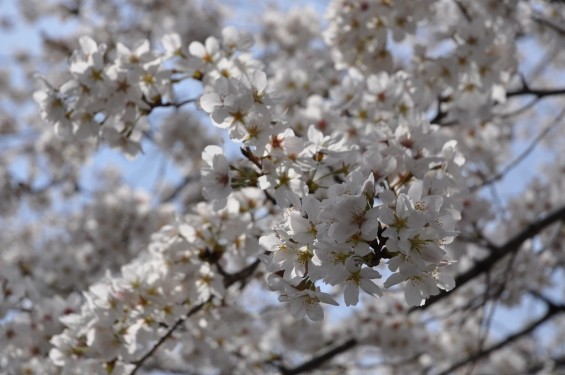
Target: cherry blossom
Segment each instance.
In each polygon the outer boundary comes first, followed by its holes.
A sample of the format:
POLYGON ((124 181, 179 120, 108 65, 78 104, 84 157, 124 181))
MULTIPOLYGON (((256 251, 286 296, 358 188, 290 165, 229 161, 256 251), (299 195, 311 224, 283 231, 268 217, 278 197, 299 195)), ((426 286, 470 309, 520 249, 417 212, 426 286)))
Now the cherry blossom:
POLYGON ((434 374, 560 373, 563 368, 563 286, 564 159, 559 151, 562 144, 563 93, 561 76, 565 10, 560 1, 380 0, 333 0, 326 4, 307 2, 298 9, 247 6, 185 1, 54 1, 22 0, 15 14, 0 18, 0 31, 20 30, 24 22, 41 32, 39 45, 6 52, 0 67, 0 244, 0 373, 13 374, 259 373, 264 374, 335 373, 434 374))

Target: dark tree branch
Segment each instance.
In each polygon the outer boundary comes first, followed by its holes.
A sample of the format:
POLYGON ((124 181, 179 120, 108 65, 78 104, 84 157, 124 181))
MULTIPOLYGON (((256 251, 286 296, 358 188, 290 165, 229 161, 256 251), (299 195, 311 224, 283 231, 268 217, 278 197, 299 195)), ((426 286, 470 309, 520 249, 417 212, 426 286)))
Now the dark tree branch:
POLYGON ((541 99, 537 97, 525 105, 516 110, 515 110, 509 112, 496 114, 502 119, 507 119, 518 116, 526 112, 535 106, 541 99))
MULTIPOLYGON (((441 293, 428 299, 424 306, 412 308, 408 312, 426 309, 432 305, 450 295, 456 290, 485 272, 489 271, 496 263, 507 255, 511 254, 517 251, 524 242, 533 237, 549 226, 560 221, 565 221, 565 206, 560 209, 548 215, 544 218, 530 225, 500 247, 494 247, 490 255, 484 259, 476 263, 472 268, 458 276, 455 280, 456 284, 455 288, 449 291, 441 293)), ((358 345, 358 341, 354 338, 351 338, 341 344, 331 348, 327 348, 303 364, 293 368, 279 367, 281 374, 286 375, 293 375, 302 373, 316 368, 337 355, 347 351, 358 345)), ((505 345, 527 334, 565 308, 558 306, 557 311, 555 313, 556 305, 548 305, 548 316, 543 317, 543 321, 537 321, 535 326, 529 326, 529 331, 510 336, 504 341, 481 352, 479 359, 500 348, 497 346, 503 343, 505 345)), ((458 368, 472 361, 459 365, 458 368)))
POLYGON ((437 103, 437 107, 436 114, 429 122, 431 123, 429 124, 440 124, 442 120, 446 117, 447 113, 441 109, 443 102, 444 104, 446 100, 443 96, 439 96, 437 103))
POLYGON ((540 361, 533 364, 528 367, 527 374, 535 374, 546 367, 548 363, 553 365, 552 370, 556 370, 556 369, 565 367, 565 356, 561 356, 561 357, 552 358, 548 358, 548 359, 544 361, 540 361))
POLYGON ((473 186, 469 188, 471 191, 475 191, 485 186, 489 185, 498 181, 505 177, 510 171, 516 167, 535 150, 536 147, 539 143, 552 129, 558 125, 560 120, 565 114, 565 107, 559 113, 532 141, 525 150, 507 165, 502 170, 478 185, 473 186))
POLYGON ((461 361, 454 364, 450 367, 439 374, 440 375, 446 375, 454 373, 455 371, 464 366, 478 361, 496 351, 503 348, 517 340, 533 332, 537 328, 552 318, 565 310, 565 305, 558 305, 544 298, 547 305, 547 310, 544 315, 528 325, 518 332, 509 336, 495 344, 468 357, 461 361))
MULTIPOLYGON (((133 375, 141 368, 145 361, 147 361, 167 339, 171 337, 174 332, 190 317, 199 312, 202 308, 213 300, 213 295, 208 300, 195 306, 184 316, 178 319, 169 329, 153 346, 145 355, 135 362, 134 361, 135 366, 129 375, 133 375)), ((260 263, 259 258, 257 260, 236 273, 227 275, 224 280, 225 289, 240 281, 244 281, 254 273, 260 263)))
POLYGON ((178 109, 185 105, 193 103, 195 103, 197 99, 195 98, 189 98, 191 99, 187 99, 177 102, 164 102, 160 101, 154 102, 146 100, 145 101, 150 107, 151 110, 157 108, 174 107, 178 109))
POLYGON ((183 178, 183 179, 174 189, 161 200, 161 204, 162 203, 170 202, 177 198, 182 191, 191 183, 199 179, 201 177, 198 175, 188 175, 183 178))
POLYGON ((467 22, 471 23, 473 21, 471 16, 468 10, 467 9, 460 1, 456 0, 455 1, 455 3, 461 12, 467 22))
POLYGON ((525 86, 520 89, 513 91, 507 92, 506 96, 509 98, 511 97, 529 95, 535 96, 537 98, 541 98, 549 96, 565 95, 565 88, 547 89, 534 89, 527 87, 529 86, 525 86))
POLYGON ((227 274, 224 279, 224 284, 227 289, 229 287, 237 282, 243 282, 251 276, 255 271, 261 262, 258 258, 257 260, 252 263, 243 269, 233 274, 227 274))
POLYGON ((559 53, 559 49, 554 48, 546 52, 545 56, 539 61, 531 71, 529 76, 529 80, 532 81, 536 79, 550 66, 552 61, 556 58, 559 53))
POLYGON ((538 13, 534 13, 536 14, 532 15, 532 19, 536 22, 551 29, 556 32, 562 36, 565 36, 565 29, 547 19, 542 15, 538 13))
POLYGON ((144 356, 134 363, 135 365, 134 369, 130 373, 130 375, 134 375, 141 367, 146 360, 149 359, 166 340, 171 337, 174 332, 190 317, 198 312, 208 303, 214 298, 210 297, 207 301, 202 303, 195 306, 183 317, 177 320, 174 324, 144 356))
POLYGON ((426 309, 450 295, 470 281, 490 270, 495 264, 506 256, 514 252, 518 251, 522 244, 529 239, 533 238, 543 230, 549 226, 560 221, 565 221, 565 205, 559 209, 555 211, 536 222, 528 226, 503 245, 493 250, 489 256, 475 263, 473 267, 459 275, 455 279, 456 285, 451 291, 444 291, 436 295, 429 298, 424 306, 411 308, 409 312, 426 309))
POLYGON ((325 349, 316 355, 308 361, 298 366, 293 368, 279 367, 281 374, 286 375, 294 375, 310 371, 316 369, 324 363, 330 360, 336 356, 351 349, 357 345, 358 341, 354 338, 351 338, 336 346, 329 348, 325 349))

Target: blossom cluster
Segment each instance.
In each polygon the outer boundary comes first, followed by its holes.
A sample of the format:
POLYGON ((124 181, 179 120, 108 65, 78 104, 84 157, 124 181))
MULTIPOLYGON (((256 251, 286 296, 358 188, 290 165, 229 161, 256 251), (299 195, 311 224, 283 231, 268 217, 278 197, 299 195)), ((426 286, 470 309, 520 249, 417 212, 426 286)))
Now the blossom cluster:
MULTIPOLYGON (((44 160, 31 162, 29 183, 20 182, 0 159, 1 216, 11 216, 24 192, 36 208, 51 207, 49 187, 61 184, 64 198, 87 191, 81 184, 81 167, 100 146, 110 146, 130 157, 153 157, 142 153, 156 144, 165 161, 156 182, 157 199, 105 177, 78 214, 44 217, 54 225, 0 233, 0 242, 10 244, 0 257, 0 369, 13 373, 133 373, 144 367, 174 372, 265 373, 296 373, 301 360, 316 361, 315 352, 331 346, 343 337, 353 337, 345 345, 362 346, 396 362, 382 363, 383 373, 453 372, 449 363, 488 353, 490 319, 499 302, 511 308, 556 281, 553 271, 563 264, 561 218, 542 234, 549 210, 562 205, 563 158, 547 173, 550 178, 529 184, 525 195, 508 202, 506 209, 515 218, 506 221, 496 196, 491 199, 481 189, 505 175, 500 163, 510 154, 517 131, 514 117, 559 90, 531 91, 523 79, 518 83, 520 37, 537 29, 532 25, 540 9, 561 19, 556 5, 527 1, 335 0, 330 2, 325 32, 316 12, 306 8, 286 14, 269 8, 257 41, 247 32, 231 27, 214 31, 212 26, 177 22, 170 2, 130 0, 124 11, 133 15, 146 8, 160 25, 139 24, 121 38, 111 36, 114 25, 79 39, 62 79, 38 77, 43 87, 34 94, 45 122, 33 150, 43 155, 54 180, 43 190, 32 183, 44 160), (184 177, 179 185, 169 186, 163 180, 170 160, 184 177), (330 305, 357 306, 339 310, 344 325, 324 318, 330 305), (525 108, 513 107, 524 92, 537 97, 525 108), (518 244, 525 227, 537 231, 518 244), (478 274, 468 285, 464 275, 478 274)), ((518 358, 521 346, 507 343, 505 349, 477 366, 487 374, 527 368, 518 358)), ((361 372, 367 361, 345 355, 335 360, 361 372)), ((108 0, 99 11, 111 17, 113 2, 108 0)), ((541 296, 551 314, 562 308, 541 296)), ((13 132, 0 118, 0 131, 13 132)), ((178 5, 179 16, 193 5, 178 5)))
MULTIPOLYGON (((244 52, 252 46, 248 35, 229 28, 224 30, 222 40, 210 36, 204 43, 192 42, 187 51, 181 47, 179 35, 167 35, 163 40, 167 52, 161 56, 150 50, 147 41, 132 50, 119 44, 115 61, 107 66, 104 62, 105 46, 83 37, 81 51, 75 53, 70 69, 75 77, 59 90, 67 96, 58 103, 86 110, 92 119, 100 115, 99 108, 104 108, 104 117, 126 127, 120 131, 129 145, 135 144, 132 134, 137 116, 174 97, 170 80, 172 72, 160 64, 165 58, 173 59, 175 73, 201 80, 205 90, 198 104, 211 118, 216 127, 225 129, 232 140, 242 145, 243 160, 231 166, 220 146, 209 146, 204 150, 203 195, 218 209, 224 207, 231 192, 247 186, 259 188, 285 211, 274 233, 263 235, 262 245, 275 256, 267 261, 269 270, 284 280, 282 284, 271 279, 273 287, 283 291, 280 299, 302 306, 314 305, 313 319, 321 319, 320 301, 336 303, 318 290, 318 281, 345 288, 345 303, 352 306, 359 302, 359 288, 372 296, 383 294, 372 280, 382 275, 375 269, 383 258, 389 258, 389 271, 394 272, 384 285, 406 284, 406 299, 410 304, 419 305, 428 297, 454 285, 440 268, 449 263, 442 248, 455 235, 454 223, 459 217, 456 199, 458 170, 463 160, 454 149, 455 144, 436 135, 438 130, 424 120, 417 94, 409 78, 403 73, 364 76, 360 71, 351 70, 331 89, 329 98, 310 99, 307 104, 322 106, 337 120, 320 129, 312 125, 304 135, 289 128, 283 109, 269 87, 269 81, 259 62, 244 52), (109 98, 107 88, 133 75, 133 81, 122 86, 128 89, 112 102, 121 112, 112 114, 112 106, 101 105, 109 98), (78 87, 89 88, 81 91, 69 90, 78 87), (86 105, 85 101, 93 101, 98 104, 86 105), (399 119, 393 117, 395 113, 402 113, 399 119)), ((43 105, 45 117, 55 123, 56 128, 65 127, 61 113, 73 113, 73 109, 53 112, 57 90, 46 90, 35 95, 43 105)), ((64 115, 75 135, 82 134, 82 125, 72 122, 73 116, 64 115)), ((95 136, 103 137, 109 126, 105 120, 96 126, 95 136)), ((295 316, 303 316, 306 310, 294 307, 295 316)))
POLYGON ((257 71, 252 74, 217 78, 213 91, 204 94, 200 102, 216 126, 225 129, 233 140, 240 143, 246 160, 231 168, 217 145, 207 148, 203 155, 209 167, 204 170, 204 196, 220 205, 235 187, 255 184, 285 210, 273 234, 262 236, 261 245, 274 254, 266 263, 273 274, 270 278, 271 287, 281 291, 281 301, 289 301, 294 316, 320 319, 323 315, 319 302, 335 304, 334 300, 319 290, 318 281, 345 288, 345 303, 352 306, 359 302, 359 288, 372 296, 382 294, 380 288, 370 280, 381 277, 377 269, 386 243, 390 271, 395 272, 384 284, 388 287, 402 282, 406 285, 406 300, 413 305, 421 305, 428 296, 453 287, 453 280, 441 271, 441 267, 450 263, 441 247, 450 242, 455 234, 454 224, 459 218, 457 200, 459 170, 464 160, 456 151, 454 142, 442 142, 435 134, 438 130, 424 121, 410 82, 404 74, 370 76, 364 85, 362 74, 353 72, 344 76, 343 81, 332 90, 329 99, 323 104, 339 118, 338 109, 347 115, 321 130, 311 125, 304 136, 287 127, 275 100, 270 98, 265 72, 257 71), (391 117, 398 112, 404 114, 400 120, 391 117), (354 89, 356 94, 347 95, 342 91, 354 89))
POLYGON ((86 300, 79 312, 67 315, 61 319, 66 329, 51 340, 55 348, 49 354, 54 363, 69 370, 78 366, 85 371, 94 373, 110 369, 117 372, 131 371, 132 366, 127 364, 136 362, 173 326, 193 309, 206 308, 207 304, 217 305, 226 295, 228 286, 237 281, 244 283, 246 277, 237 278, 237 272, 253 266, 249 261, 257 256, 258 249, 254 223, 255 208, 263 204, 253 190, 248 188, 231 197, 224 209, 217 212, 210 212, 206 204, 200 204, 193 213, 172 225, 165 226, 153 236, 147 252, 143 252, 132 261, 121 268, 118 276, 108 273, 85 293, 86 300))

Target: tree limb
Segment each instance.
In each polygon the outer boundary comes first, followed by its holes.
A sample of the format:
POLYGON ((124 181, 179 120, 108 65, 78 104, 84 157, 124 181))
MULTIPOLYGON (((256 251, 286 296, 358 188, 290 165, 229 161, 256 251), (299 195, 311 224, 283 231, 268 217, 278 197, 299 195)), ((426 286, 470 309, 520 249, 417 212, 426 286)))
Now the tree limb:
POLYGON ((532 238, 549 226, 560 221, 565 221, 565 205, 559 209, 555 211, 536 222, 528 226, 503 245, 494 249, 489 256, 475 263, 473 267, 457 276, 455 279, 456 284, 454 288, 449 291, 443 291, 437 295, 430 297, 424 306, 419 307, 415 307, 409 310, 409 313, 418 310, 423 310, 427 308, 455 292, 459 288, 480 275, 488 271, 499 261, 507 255, 519 250, 519 249, 524 242, 532 238))
POLYGON ((551 29, 556 32, 562 36, 565 36, 565 29, 564 29, 558 25, 549 20, 539 13, 536 13, 532 15, 532 19, 536 22, 551 29))
POLYGON ((527 374, 534 374, 539 372, 539 371, 545 369, 548 363, 552 364, 551 370, 556 370, 556 369, 565 367, 565 356, 561 356, 561 357, 552 358, 548 358, 547 360, 534 363, 528 367, 527 374))
MULTIPOLYGON (((453 293, 456 289, 464 285, 471 280, 485 272, 489 271, 497 262, 507 255, 517 251, 524 242, 538 234, 544 229, 553 224, 559 221, 565 221, 565 206, 559 209, 527 227, 503 245, 499 247, 494 248, 490 256, 476 263, 473 267, 456 278, 456 285, 454 289, 439 294, 428 299, 424 306, 412 308, 408 312, 425 309, 453 293)), ((358 345, 358 341, 354 338, 351 338, 341 344, 334 347, 325 349, 308 361, 296 367, 292 368, 278 367, 282 375, 293 375, 302 373, 316 368, 325 362, 340 354, 349 350, 358 345)), ((475 359, 479 359, 487 355, 505 345, 529 333, 559 312, 565 310, 565 307, 548 304, 548 311, 546 315, 526 328, 526 330, 511 336, 498 344, 488 348, 477 354, 475 359)), ((458 368, 470 362, 458 365, 458 368)))
POLYGON ((480 351, 454 364, 450 367, 439 374, 440 375, 446 375, 454 373, 458 369, 464 366, 477 361, 506 346, 519 339, 533 332, 537 328, 561 312, 565 311, 565 306, 547 302, 547 310, 545 314, 530 324, 520 331, 507 337, 504 339, 486 349, 480 351))
MULTIPOLYGON (((150 358, 165 341, 190 317, 198 312, 207 304, 214 300, 212 295, 208 300, 195 306, 184 316, 178 319, 173 326, 171 326, 167 332, 157 341, 149 351, 138 360, 134 362, 135 366, 129 375, 134 375, 139 370, 146 360, 150 358)), ((243 281, 252 275, 260 263, 259 258, 257 260, 236 273, 227 275, 224 280, 225 289, 226 288, 239 281, 243 281)))
POLYGON ((302 373, 313 370, 317 368, 327 361, 330 360, 336 356, 351 349, 357 345, 358 343, 357 339, 351 338, 338 345, 331 348, 327 348, 322 351, 316 355, 308 361, 296 367, 290 369, 283 367, 279 367, 281 374, 286 375, 294 375, 302 373))
POLYGON ((195 306, 184 316, 176 321, 174 325, 170 328, 146 354, 137 361, 133 363, 136 365, 130 373, 130 375, 134 375, 141 367, 146 360, 151 357, 162 344, 170 337, 171 337, 175 330, 179 328, 187 319, 198 312, 208 303, 213 299, 212 295, 207 301, 202 303, 195 306))
POLYGON ((522 88, 514 91, 507 92, 506 95, 507 97, 511 97, 527 95, 531 95, 540 98, 551 96, 565 95, 565 88, 545 89, 533 89, 526 86, 522 88))
POLYGON ((532 141, 525 150, 507 165, 499 172, 494 175, 481 183, 474 186, 470 187, 470 191, 475 191, 483 187, 491 184, 500 180, 506 176, 506 174, 519 165, 525 158, 532 153, 540 141, 555 127, 559 124, 559 120, 565 115, 565 107, 559 113, 532 141))

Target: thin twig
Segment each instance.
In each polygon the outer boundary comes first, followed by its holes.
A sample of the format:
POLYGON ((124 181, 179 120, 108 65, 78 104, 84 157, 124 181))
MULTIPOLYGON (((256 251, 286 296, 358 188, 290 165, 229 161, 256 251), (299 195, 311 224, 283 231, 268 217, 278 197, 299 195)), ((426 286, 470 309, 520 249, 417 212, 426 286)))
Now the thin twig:
POLYGON ((455 287, 449 291, 444 291, 429 298, 424 306, 418 306, 410 309, 409 313, 419 310, 424 310, 447 297, 463 286, 468 282, 474 279, 483 273, 488 271, 503 258, 508 255, 518 251, 524 242, 534 237, 546 228, 560 221, 565 221, 565 206, 554 211, 543 218, 531 224, 509 240, 503 245, 498 247, 485 258, 475 263, 475 265, 455 278, 455 287))
POLYGON ((526 112, 535 106, 541 99, 542 98, 537 97, 536 98, 525 105, 513 111, 504 113, 496 114, 502 119, 508 119, 513 117, 518 116, 526 112))
POLYGON ((437 102, 437 107, 435 117, 430 120, 430 124, 440 124, 442 120, 446 117, 447 113, 448 112, 443 111, 442 108, 442 104, 446 102, 446 98, 442 96, 439 96, 437 102))
POLYGON ((455 0, 455 3, 460 10, 467 22, 472 23, 472 18, 466 7, 459 1, 457 0, 455 0))
POLYGON ((510 91, 505 94, 507 98, 518 96, 522 96, 529 95, 534 96, 537 98, 543 98, 549 96, 554 96, 565 95, 565 88, 543 89, 533 89, 526 87, 522 87, 522 88, 514 91, 510 91))
POLYGON ((532 15, 532 19, 538 23, 544 25, 560 34, 562 35, 560 36, 565 36, 565 29, 545 18, 544 16, 539 13, 535 13, 532 15))
POLYGON ((193 182, 199 178, 199 175, 187 175, 189 176, 185 176, 183 180, 166 196, 161 200, 161 203, 171 202, 173 200, 192 182, 193 182))
POLYGON ((522 153, 507 165, 502 170, 486 180, 479 184, 470 187, 470 191, 475 191, 485 186, 487 186, 504 178, 510 171, 516 167, 526 158, 534 151, 538 143, 555 127, 559 124, 561 119, 565 114, 565 108, 563 108, 559 114, 539 133, 522 153))
POLYGON ((157 350, 183 323, 190 317, 198 312, 208 303, 213 299, 212 295, 207 301, 202 303, 195 306, 184 316, 176 321, 175 323, 144 356, 139 359, 138 361, 134 362, 135 366, 129 375, 134 375, 141 367, 145 361, 151 357, 157 350))
POLYGON ((164 154, 163 153, 162 158, 162 159, 160 164, 155 178, 153 187, 153 191, 156 192, 156 195, 159 196, 164 182, 167 169, 167 166, 168 160, 164 154))
POLYGON ((552 304, 548 303, 547 310, 545 314, 530 324, 520 331, 507 337, 503 340, 491 346, 487 349, 478 352, 454 364, 439 374, 440 375, 446 375, 454 373, 458 369, 471 363, 474 363, 496 351, 503 348, 517 340, 529 334, 546 322, 565 310, 565 306, 552 304))
MULTIPOLYGON (((465 365, 475 361, 507 345, 521 337, 526 335, 551 318, 558 313, 565 310, 565 306, 558 305, 546 299, 548 310, 546 314, 535 322, 531 324, 523 330, 488 348, 480 351, 476 354, 454 365, 442 373, 444 375, 448 374, 457 369, 465 365)), ((283 366, 278 366, 282 375, 294 375, 310 371, 319 367, 324 363, 332 359, 336 356, 349 350, 357 346, 359 343, 356 338, 351 338, 338 345, 323 350, 306 362, 293 368, 287 368, 283 366)), ((529 227, 527 232, 538 231, 544 225, 548 225, 549 222, 555 220, 554 217, 558 214, 565 219, 565 207, 547 218, 529 227)), ((525 230, 507 243, 509 244, 515 242, 524 242, 525 230)), ((494 308, 489 314, 488 320, 492 319, 494 308)))
POLYGON ((538 78, 548 66, 551 66, 551 62, 555 59, 560 52, 560 49, 554 48, 548 51, 542 60, 538 62, 532 70, 528 79, 531 83, 538 78))
POLYGON ((189 98, 191 99, 186 99, 179 102, 171 102, 161 103, 163 102, 155 103, 148 103, 153 107, 151 108, 162 107, 172 107, 179 108, 187 104, 193 103, 196 102, 196 98, 189 98))
POLYGON ((358 345, 358 341, 354 338, 351 338, 338 345, 331 348, 326 348, 321 352, 317 354, 310 360, 296 367, 290 369, 283 367, 279 367, 281 374, 286 375, 294 375, 306 372, 308 372, 317 368, 327 361, 342 353, 347 351, 358 345))
MULTIPOLYGON (((134 375, 139 370, 146 360, 148 360, 177 329, 190 317, 198 312, 207 304, 213 301, 214 296, 210 296, 207 301, 204 302, 195 306, 184 316, 178 319, 175 323, 153 346, 149 351, 138 360, 134 362, 135 366, 129 375, 134 375)), ((245 280, 252 275, 260 263, 259 258, 257 260, 238 272, 227 276, 224 280, 225 289, 237 282, 245 280)))
POLYGON ((224 279, 224 284, 227 289, 229 287, 237 282, 243 282, 251 276, 255 271, 260 264, 262 262, 258 259, 243 269, 233 274, 228 274, 224 279))

